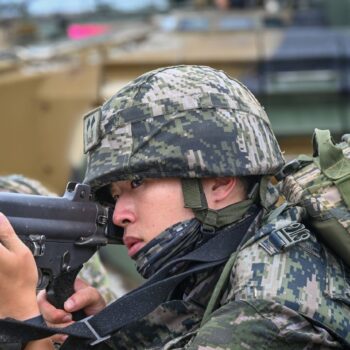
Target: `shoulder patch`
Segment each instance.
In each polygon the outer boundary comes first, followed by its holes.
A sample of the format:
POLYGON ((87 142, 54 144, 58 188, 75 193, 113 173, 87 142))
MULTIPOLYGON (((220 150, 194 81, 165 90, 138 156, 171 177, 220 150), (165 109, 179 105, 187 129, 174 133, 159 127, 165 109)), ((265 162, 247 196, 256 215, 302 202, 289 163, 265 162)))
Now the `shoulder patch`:
POLYGON ((99 131, 101 115, 101 108, 98 108, 93 110, 84 116, 84 122, 83 120, 84 126, 84 153, 86 153, 95 147, 100 143, 100 133, 99 131))

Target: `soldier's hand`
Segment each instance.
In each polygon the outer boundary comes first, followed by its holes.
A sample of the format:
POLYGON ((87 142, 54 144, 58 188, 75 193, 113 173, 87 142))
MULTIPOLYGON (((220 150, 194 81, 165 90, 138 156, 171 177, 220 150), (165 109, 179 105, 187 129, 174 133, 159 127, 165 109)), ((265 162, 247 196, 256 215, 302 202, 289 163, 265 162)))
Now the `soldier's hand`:
MULTIPOLYGON (((75 293, 64 303, 64 310, 56 308, 47 300, 45 291, 40 292, 37 297, 40 311, 48 325, 55 327, 65 327, 74 322, 72 319, 72 313, 81 310, 88 316, 96 314, 103 309, 106 305, 105 301, 96 289, 90 286, 80 279, 77 278, 74 285, 75 293)), ((66 335, 55 335, 51 339, 57 343, 63 343, 67 337, 66 335)))
POLYGON ((0 212, 0 301, 0 318, 11 317, 19 320, 23 320, 39 315, 39 310, 36 298, 36 287, 38 278, 38 274, 34 258, 31 252, 15 233, 10 223, 4 215, 0 212))
MULTIPOLYGON (((58 309, 48 302, 45 291, 41 291, 38 295, 38 302, 40 311, 48 325, 56 327, 65 327, 72 323, 72 313, 81 310, 88 316, 96 314, 103 309, 106 305, 105 301, 97 290, 78 278, 77 278, 74 285, 75 293, 64 303, 64 310, 58 309)), ((63 342, 67 336, 54 336, 55 342, 63 342)))

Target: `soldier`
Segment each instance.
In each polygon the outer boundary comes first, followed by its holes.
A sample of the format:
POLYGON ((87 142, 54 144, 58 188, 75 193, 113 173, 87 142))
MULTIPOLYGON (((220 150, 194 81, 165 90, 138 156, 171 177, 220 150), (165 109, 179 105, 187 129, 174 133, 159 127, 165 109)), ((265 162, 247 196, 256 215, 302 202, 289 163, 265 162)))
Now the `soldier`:
MULTIPOLYGON (((111 319, 111 325, 123 318, 129 318, 105 340, 97 337, 98 349, 331 349, 345 348, 349 342, 350 318, 347 272, 343 263, 318 241, 317 236, 301 225, 306 210, 300 207, 277 206, 278 192, 268 179, 285 163, 265 112, 247 88, 221 71, 199 66, 178 66, 159 69, 145 74, 130 83, 99 108, 85 117, 85 150, 88 154, 88 166, 85 181, 90 184, 97 200, 115 205, 113 220, 119 228, 130 257, 135 260, 139 271, 148 281, 142 288, 120 300, 119 305, 126 299, 138 311, 125 310, 111 319), (142 292, 150 290, 165 281, 172 287, 146 295, 142 292), (148 313, 142 312, 148 305, 139 306, 140 300, 153 305, 155 299, 160 300, 148 313), (161 292, 167 297, 160 301, 161 292)), ((31 258, 17 239, 6 220, 2 215, 0 229, 3 245, 0 252, 0 277, 15 287, 0 292, 0 298, 8 300, 0 309, 0 316, 25 320, 41 312, 49 324, 62 324, 72 311, 83 309, 87 305, 99 305, 98 293, 86 293, 82 299, 76 293, 66 302, 65 311, 55 309, 43 298, 37 304, 31 292, 35 283, 35 274, 22 273, 24 265, 29 272, 35 268, 31 258), (28 295, 14 303, 18 281, 25 285, 28 295), (17 278, 6 277, 6 270, 12 268, 19 272, 17 278)), ((51 345, 43 340, 29 343, 25 349, 50 349, 51 345)), ((91 346, 82 340, 75 342, 75 349, 87 349, 91 346)), ((63 347, 72 343, 69 337, 63 347)))

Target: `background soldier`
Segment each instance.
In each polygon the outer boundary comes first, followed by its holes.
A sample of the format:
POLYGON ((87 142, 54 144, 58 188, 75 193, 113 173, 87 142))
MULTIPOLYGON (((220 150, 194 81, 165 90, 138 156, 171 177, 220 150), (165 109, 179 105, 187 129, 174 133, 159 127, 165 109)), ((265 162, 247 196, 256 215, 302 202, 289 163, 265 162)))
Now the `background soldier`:
MULTIPOLYGON (((342 348, 340 341, 349 342, 350 308, 344 292, 348 287, 344 265, 301 224, 306 209, 300 207, 276 206, 279 194, 269 181, 268 176, 276 173, 284 163, 282 155, 264 110, 246 88, 220 71, 200 66, 179 66, 160 69, 143 75, 127 85, 102 106, 85 117, 85 130, 90 129, 84 150, 88 153, 88 167, 85 181, 90 184, 97 200, 115 204, 113 221, 118 226, 130 256, 135 260, 139 271, 148 281, 143 287, 120 300, 119 304, 126 300, 133 301, 135 310, 123 310, 123 314, 113 315, 112 324, 131 313, 135 317, 114 331, 110 338, 97 345, 98 349, 317 349, 342 348), (142 295, 153 286, 176 278, 180 279, 152 311, 140 317, 139 299, 152 301, 160 297, 156 294, 142 295), (336 291, 342 294, 343 298, 336 298, 336 291), (295 237, 286 244, 286 237, 295 237)), ((15 267, 20 275, 15 279, 7 278, 8 285, 21 279, 28 291, 27 299, 15 298, 15 287, 0 292, 0 298, 9 300, 0 309, 1 317, 9 316, 22 320, 33 316, 39 312, 37 303, 30 292, 35 283, 35 276, 20 274, 24 267, 29 271, 34 270, 34 263, 18 240, 5 218, 1 217, 0 231, 3 245, 0 254, 0 278, 6 279, 6 270, 15 267)), ((61 324, 70 312, 99 304, 99 296, 91 291, 87 299, 73 294, 74 306, 55 311, 43 298, 40 302, 41 311, 50 324, 61 324)), ((86 343, 69 338, 63 347, 74 344, 77 348, 90 348, 86 343)), ((49 349, 51 344, 31 342, 25 349, 49 349)))

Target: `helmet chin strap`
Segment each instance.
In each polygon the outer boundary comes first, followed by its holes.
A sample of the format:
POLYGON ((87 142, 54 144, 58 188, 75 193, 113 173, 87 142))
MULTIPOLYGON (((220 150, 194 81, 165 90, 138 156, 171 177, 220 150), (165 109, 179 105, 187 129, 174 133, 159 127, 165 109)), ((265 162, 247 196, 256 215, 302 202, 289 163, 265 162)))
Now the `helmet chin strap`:
POLYGON ((256 200, 258 196, 258 186, 256 186, 254 191, 250 194, 246 200, 233 204, 227 206, 219 210, 215 210, 208 208, 207 200, 203 188, 201 179, 195 178, 182 178, 181 181, 184 198, 185 208, 190 208, 194 211, 195 217, 202 223, 204 231, 214 232, 218 229, 224 226, 232 223, 242 218, 247 211, 256 200))

